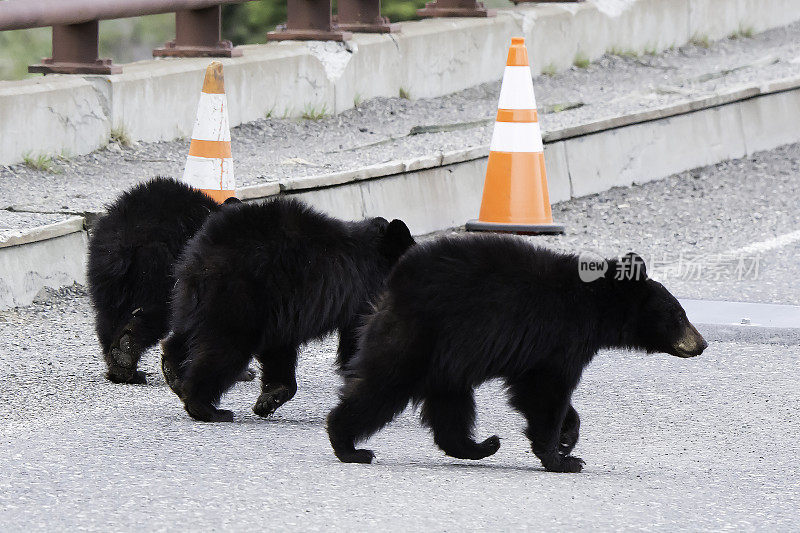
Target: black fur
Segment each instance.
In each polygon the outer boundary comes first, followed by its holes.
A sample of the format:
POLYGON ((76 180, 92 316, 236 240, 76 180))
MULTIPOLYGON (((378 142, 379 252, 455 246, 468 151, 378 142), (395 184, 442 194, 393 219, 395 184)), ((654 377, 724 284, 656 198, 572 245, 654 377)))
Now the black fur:
POLYGON ((660 284, 647 278, 643 262, 635 253, 609 263, 608 273, 589 284, 579 280, 578 257, 541 249, 515 237, 473 236, 443 239, 417 246, 405 255, 392 272, 374 313, 368 318, 357 353, 348 366, 340 403, 328 416, 329 437, 337 457, 344 462, 371 462, 373 451, 355 448, 355 444, 368 438, 395 417, 410 401, 422 404, 421 421, 432 429, 435 442, 449 456, 476 460, 496 453, 500 443, 496 435, 478 443, 472 438, 475 418, 474 387, 495 376, 506 380, 512 406, 526 416, 532 449, 547 470, 562 472, 580 472, 584 461, 569 454, 578 436, 579 420, 569 401, 585 367, 599 349, 624 347, 687 357, 700 354, 707 345, 688 320, 678 301, 660 284), (614 279, 626 263, 640 266, 636 279, 614 279))
POLYGON ((168 383, 182 399, 190 416, 202 421, 229 421, 233 413, 215 407, 236 376, 254 355, 262 365, 262 392, 253 409, 256 414, 265 417, 296 394, 295 366, 299 345, 338 329, 340 337, 338 359, 341 366, 354 352, 360 317, 369 311, 369 302, 381 288, 391 267, 414 241, 403 221, 378 218, 359 222, 344 222, 318 213, 298 201, 280 198, 261 204, 239 205, 212 216, 188 246, 176 269, 177 281, 173 296, 173 333, 164 343, 163 371, 168 383))
POLYGON ((220 206, 204 194, 183 183, 167 178, 155 178, 123 193, 94 224, 90 237, 87 274, 90 296, 96 312, 96 329, 108 370, 107 378, 113 382, 146 383, 145 373, 136 370, 141 353, 168 334, 168 297, 174 282, 172 273, 174 262, 188 240, 199 229, 210 213, 219 210, 220 206))

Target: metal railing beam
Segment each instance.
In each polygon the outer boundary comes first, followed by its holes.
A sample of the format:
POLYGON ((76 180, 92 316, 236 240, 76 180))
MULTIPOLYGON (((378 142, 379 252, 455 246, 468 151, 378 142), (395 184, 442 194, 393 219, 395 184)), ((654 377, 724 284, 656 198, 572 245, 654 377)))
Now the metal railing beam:
POLYGON ((80 24, 93 21, 115 19, 202 9, 228 4, 242 3, 249 0, 6 0, 0 3, 0 31, 64 25, 80 24))

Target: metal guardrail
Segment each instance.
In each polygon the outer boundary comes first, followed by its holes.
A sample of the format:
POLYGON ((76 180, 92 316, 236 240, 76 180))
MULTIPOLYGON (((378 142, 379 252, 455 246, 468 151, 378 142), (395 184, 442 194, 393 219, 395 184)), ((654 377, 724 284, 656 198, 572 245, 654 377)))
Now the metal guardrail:
POLYGON ((199 57, 204 56, 227 57, 241 55, 230 42, 221 39, 221 5, 253 0, 9 0, 0 2, 0 31, 52 26, 52 57, 44 59, 41 64, 30 66, 28 72, 47 73, 113 74, 122 72, 121 67, 113 64, 111 60, 99 58, 98 42, 100 20, 113 19, 176 12, 176 39, 153 51, 153 56, 199 57))
MULTIPOLYGON (((41 64, 30 66, 28 71, 38 73, 93 74, 120 74, 123 68, 108 59, 99 59, 99 21, 174 12, 176 16, 176 39, 153 51, 155 57, 232 57, 242 55, 229 41, 221 39, 221 6, 254 0, 0 0, 0 31, 52 26, 52 57, 44 59, 41 64)), ((287 23, 267 34, 267 40, 327 40, 342 41, 350 38, 353 32, 387 33, 399 31, 399 26, 380 15, 380 0, 338 0, 338 14, 332 15, 332 0, 287 0, 287 23)), ((485 8, 482 2, 475 0, 434 0, 416 12, 422 17, 494 17, 494 10, 485 8)), ((584 0, 511 0, 515 3, 534 1, 554 3, 579 2, 584 0)))

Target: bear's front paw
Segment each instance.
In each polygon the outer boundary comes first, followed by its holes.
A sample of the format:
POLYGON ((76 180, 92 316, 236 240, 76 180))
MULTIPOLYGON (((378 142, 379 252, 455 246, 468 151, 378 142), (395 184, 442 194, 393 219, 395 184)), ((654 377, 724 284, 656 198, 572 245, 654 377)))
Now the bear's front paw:
POLYGON ((199 405, 185 404, 185 409, 190 416, 196 420, 206 422, 232 422, 234 419, 234 413, 229 410, 218 409, 210 405, 199 405))
POLYGON ((288 401, 293 395, 285 385, 279 384, 269 384, 261 394, 257 400, 253 408, 253 412, 259 416, 263 417, 267 417, 273 413, 279 407, 288 401))
POLYGON ((583 466, 585 463, 582 459, 572 456, 564 456, 557 454, 542 460, 542 463, 546 470, 551 472, 570 473, 578 473, 582 471, 583 466))
POLYGON ((336 453, 337 458, 344 463, 355 463, 370 464, 375 456, 374 452, 372 450, 364 449, 357 449, 351 452, 344 452, 336 453))

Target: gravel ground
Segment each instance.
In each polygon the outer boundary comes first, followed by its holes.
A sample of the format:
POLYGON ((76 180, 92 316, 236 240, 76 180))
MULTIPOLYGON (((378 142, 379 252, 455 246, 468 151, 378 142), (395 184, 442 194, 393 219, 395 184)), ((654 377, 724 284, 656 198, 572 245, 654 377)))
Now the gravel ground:
POLYGON ((800 304, 800 235, 788 246, 761 252, 741 250, 747 246, 800 230, 800 143, 756 154, 751 158, 733 160, 683 173, 645 184, 611 189, 600 194, 572 200, 553 205, 553 219, 566 225, 566 235, 529 237, 533 242, 569 252, 593 251, 605 257, 614 257, 632 250, 645 257, 652 274, 682 298, 800 304), (670 271, 681 259, 687 266, 680 272, 670 271), (744 271, 737 272, 741 260, 744 271))
MULTIPOLYGON (((243 185, 347 169, 489 143, 500 83, 489 83, 445 97, 415 100, 381 98, 368 101, 351 110, 319 121, 271 118, 236 127, 232 132, 238 184, 243 185), (412 127, 473 122, 487 119, 488 123, 454 131, 409 135, 412 127)), ((800 73, 800 23, 747 38, 727 39, 709 46, 689 45, 657 55, 634 56, 608 55, 584 69, 577 67, 554 76, 540 76, 534 79, 544 131, 598 119, 653 108, 747 83, 780 78, 800 73), (575 103, 582 106, 556 112, 575 103)), ((59 174, 33 170, 21 165, 0 168, 0 208, 14 207, 44 211, 98 211, 122 190, 155 174, 180 176, 189 142, 183 140, 121 148, 115 144, 95 153, 56 162, 59 174)))
MULTIPOLYGON (((474 463, 444 457, 410 410, 367 443, 378 453, 376 465, 343 465, 331 454, 323 421, 334 402, 339 381, 332 369, 336 338, 309 343, 300 356, 298 396, 266 421, 249 411, 259 391, 258 382, 238 384, 222 401, 237 416, 233 424, 200 424, 189 420, 159 374, 157 349, 149 351, 142 361, 150 383, 142 387, 106 383, 85 288, 75 286, 41 294, 32 306, 0 312, 0 421, 0 531, 83 529, 100 530, 366 530, 577 530, 718 531, 723 529, 793 531, 800 527, 796 511, 800 502, 797 434, 800 430, 800 335, 771 339, 756 328, 743 328, 732 343, 714 327, 699 326, 711 345, 702 356, 690 360, 613 351, 602 352, 588 368, 573 400, 582 415, 581 439, 575 452, 588 463, 580 476, 544 473, 522 434, 523 420, 506 405, 501 384, 493 382, 478 389, 478 437, 500 434, 503 444, 496 456, 474 463)), ((592 249, 611 256, 632 249, 647 254, 699 250, 705 253, 728 251, 797 230, 800 214, 796 185, 800 170, 800 146, 794 145, 637 187, 616 189, 556 206, 555 217, 569 228, 563 237, 532 238, 537 242, 567 250, 592 249)), ((765 251, 758 280, 687 280, 671 277, 664 281, 678 296, 800 303, 800 239, 765 251)))

